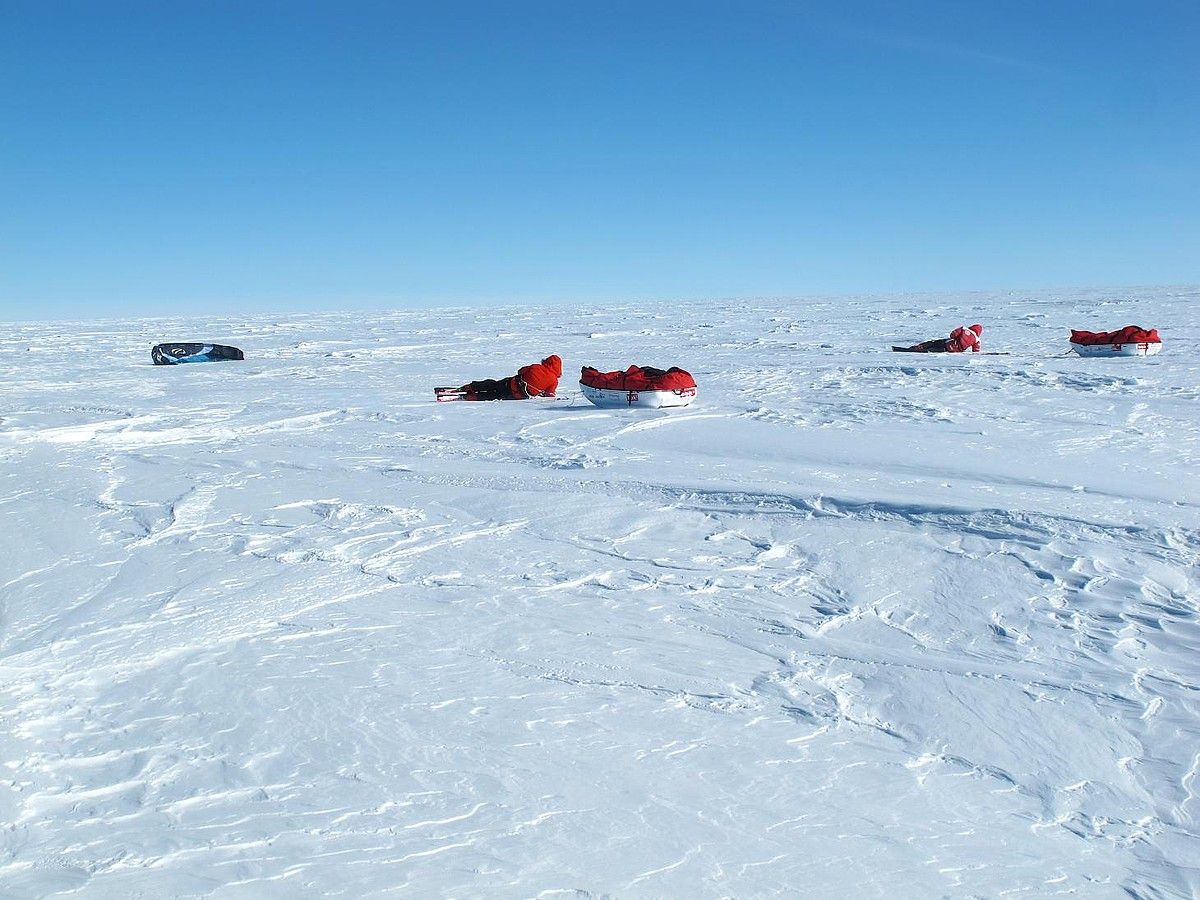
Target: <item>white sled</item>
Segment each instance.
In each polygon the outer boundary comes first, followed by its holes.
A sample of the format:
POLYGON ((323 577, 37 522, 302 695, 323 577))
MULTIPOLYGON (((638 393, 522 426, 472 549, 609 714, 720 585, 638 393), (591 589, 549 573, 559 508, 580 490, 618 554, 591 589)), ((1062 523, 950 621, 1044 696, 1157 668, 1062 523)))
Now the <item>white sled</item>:
POLYGON ((685 407, 691 404, 696 396, 696 388, 687 388, 676 390, 615 390, 596 388, 581 383, 582 394, 597 407, 606 408, 634 407, 647 408, 660 408, 685 407))
POLYGON ((1083 345, 1072 342, 1070 346, 1079 356, 1088 357, 1127 357, 1156 355, 1160 352, 1163 346, 1161 342, 1139 342, 1083 345))

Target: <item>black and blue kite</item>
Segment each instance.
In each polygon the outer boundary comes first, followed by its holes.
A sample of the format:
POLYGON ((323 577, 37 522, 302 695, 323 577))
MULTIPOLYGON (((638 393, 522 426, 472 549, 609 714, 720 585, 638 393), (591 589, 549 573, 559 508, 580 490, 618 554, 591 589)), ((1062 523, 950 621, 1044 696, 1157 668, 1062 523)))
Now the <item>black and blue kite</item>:
POLYGON ((244 353, 239 349, 228 345, 195 343, 165 343, 156 345, 152 349, 152 359, 155 365, 173 365, 189 363, 230 360, 244 360, 244 353))

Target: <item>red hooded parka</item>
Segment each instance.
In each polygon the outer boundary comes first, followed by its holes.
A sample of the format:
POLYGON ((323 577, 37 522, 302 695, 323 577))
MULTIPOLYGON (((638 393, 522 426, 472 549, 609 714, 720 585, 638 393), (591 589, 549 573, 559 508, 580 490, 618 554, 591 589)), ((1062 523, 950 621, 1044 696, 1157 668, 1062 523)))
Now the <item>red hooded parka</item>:
POLYGON ((973 352, 979 352, 981 345, 980 337, 984 326, 979 324, 974 324, 968 327, 962 326, 951 332, 947 345, 946 350, 953 353, 964 352, 969 349, 973 352))
POLYGON ((513 379, 514 396, 530 398, 538 396, 551 397, 555 396, 558 382, 562 372, 562 361, 558 355, 550 355, 540 362, 522 367, 513 379))

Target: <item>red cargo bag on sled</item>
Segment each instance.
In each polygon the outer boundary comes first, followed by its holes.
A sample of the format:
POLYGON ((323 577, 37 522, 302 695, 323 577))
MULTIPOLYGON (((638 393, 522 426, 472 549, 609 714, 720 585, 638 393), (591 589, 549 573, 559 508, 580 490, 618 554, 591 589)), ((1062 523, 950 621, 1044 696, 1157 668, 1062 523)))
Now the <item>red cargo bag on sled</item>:
POLYGON ((602 372, 592 367, 582 367, 580 385, 584 396, 595 405, 601 407, 638 407, 651 408, 684 407, 692 403, 697 393, 696 382, 689 373, 674 366, 667 370, 633 365, 624 371, 602 372))
POLYGON ((1162 343, 1156 329, 1144 329, 1138 326, 1130 325, 1116 331, 1106 332, 1095 332, 1072 329, 1071 334, 1071 347, 1079 356, 1145 356, 1157 354, 1161 351, 1162 343))

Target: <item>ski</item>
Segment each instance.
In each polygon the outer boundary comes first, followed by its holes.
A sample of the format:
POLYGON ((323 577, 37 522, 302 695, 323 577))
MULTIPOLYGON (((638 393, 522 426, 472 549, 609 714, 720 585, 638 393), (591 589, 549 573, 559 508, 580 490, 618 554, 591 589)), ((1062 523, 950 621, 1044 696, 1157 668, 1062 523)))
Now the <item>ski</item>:
MULTIPOLYGON (((434 390, 436 402, 444 402, 465 401, 469 399, 468 393, 457 387, 435 387, 434 390)), ((548 397, 542 396, 530 398, 531 400, 572 402, 578 394, 568 393, 548 397)))
MULTIPOLYGON (((891 346, 892 352, 919 353, 933 355, 956 355, 951 354, 947 351, 930 351, 914 349, 910 347, 891 346)), ((972 356, 995 355, 1012 355, 1008 351, 979 351, 975 353, 968 352, 961 354, 968 357, 972 356)))

